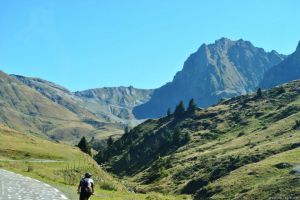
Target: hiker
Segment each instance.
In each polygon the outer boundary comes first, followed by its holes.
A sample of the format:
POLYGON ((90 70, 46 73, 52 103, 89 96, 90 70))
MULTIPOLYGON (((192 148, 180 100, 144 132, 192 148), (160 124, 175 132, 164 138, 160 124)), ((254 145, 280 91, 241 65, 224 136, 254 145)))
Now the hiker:
POLYGON ((91 176, 93 176, 89 173, 86 173, 84 177, 85 178, 82 178, 79 184, 78 188, 78 192, 80 195, 80 196, 79 200, 89 200, 90 196, 93 195, 94 191, 94 182, 92 178, 91 180, 91 176))

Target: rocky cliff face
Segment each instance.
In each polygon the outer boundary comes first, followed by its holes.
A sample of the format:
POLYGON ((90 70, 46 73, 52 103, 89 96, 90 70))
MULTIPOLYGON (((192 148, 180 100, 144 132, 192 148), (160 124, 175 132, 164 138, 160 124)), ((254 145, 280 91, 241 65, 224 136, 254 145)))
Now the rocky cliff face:
POLYGON ((267 71, 264 75, 263 79, 261 83, 261 87, 266 88, 270 88, 279 85, 283 83, 286 83, 293 80, 300 79, 300 41, 295 52, 289 56, 283 61, 280 64, 276 65, 267 71))
POLYGON ((217 103, 220 98, 228 98, 256 90, 266 71, 283 60, 283 56, 274 51, 266 52, 261 48, 254 47, 250 42, 242 40, 233 41, 226 38, 222 38, 209 45, 203 44, 195 53, 191 54, 185 62, 182 70, 176 74, 172 82, 168 83, 160 88, 154 91, 152 98, 147 102, 135 108, 134 113, 137 118, 155 118, 165 115, 167 108, 174 109, 175 105, 182 99, 186 104, 193 97, 199 106, 204 107, 217 103))
POLYGON ((132 113, 132 109, 137 106, 146 102, 149 100, 152 94, 153 90, 139 89, 135 88, 131 86, 129 87, 107 87, 87 90, 73 93, 76 96, 83 100, 86 108, 92 112, 99 116, 104 112, 118 118, 129 121, 135 119, 132 113))

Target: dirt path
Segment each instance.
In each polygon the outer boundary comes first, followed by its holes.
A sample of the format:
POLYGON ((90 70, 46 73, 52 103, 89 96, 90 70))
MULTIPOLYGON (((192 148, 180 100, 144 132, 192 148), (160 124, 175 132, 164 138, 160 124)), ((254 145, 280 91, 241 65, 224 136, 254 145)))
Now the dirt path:
POLYGON ((0 200, 68 200, 68 198, 61 192, 55 188, 49 185, 28 177, 8 171, 0 169, 0 200))

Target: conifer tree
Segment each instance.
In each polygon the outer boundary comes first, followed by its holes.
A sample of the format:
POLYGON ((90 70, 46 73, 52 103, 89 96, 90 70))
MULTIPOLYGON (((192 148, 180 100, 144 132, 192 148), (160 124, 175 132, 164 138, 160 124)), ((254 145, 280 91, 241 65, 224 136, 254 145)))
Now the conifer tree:
POLYGON ((262 97, 262 92, 261 88, 258 88, 256 96, 257 97, 259 98, 262 97))
POLYGON ((170 116, 171 114, 171 109, 169 107, 167 111, 167 116, 170 116))
POLYGON ((113 138, 110 136, 107 140, 107 146, 110 147, 113 145, 113 138))
POLYGON ((183 101, 180 101, 180 102, 176 107, 174 114, 176 118, 178 118, 182 117, 185 112, 185 110, 184 106, 183 101))
POLYGON ((83 136, 77 146, 79 147, 81 151, 90 155, 91 155, 91 148, 87 141, 85 137, 83 136))
POLYGON ((173 141, 174 145, 179 145, 181 140, 181 133, 179 129, 180 128, 176 128, 174 131, 173 137, 173 141))
POLYGON ((190 141, 191 139, 191 137, 189 133, 185 133, 184 138, 184 139, 186 143, 190 141))
POLYGON ((195 113, 195 112, 197 108, 197 106, 193 98, 189 101, 189 105, 187 111, 192 114, 195 113))

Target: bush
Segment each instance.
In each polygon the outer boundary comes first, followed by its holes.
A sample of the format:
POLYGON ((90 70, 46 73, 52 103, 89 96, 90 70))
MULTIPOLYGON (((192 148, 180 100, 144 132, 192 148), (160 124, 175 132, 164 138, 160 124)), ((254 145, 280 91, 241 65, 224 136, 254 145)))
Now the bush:
POLYGON ((196 192, 196 194, 194 196, 194 200, 206 200, 213 196, 213 195, 222 191, 223 190, 221 186, 218 186, 214 188, 210 187, 206 187, 202 188, 196 192))
POLYGON ((286 92, 285 91, 284 87, 280 87, 276 88, 276 90, 277 94, 281 94, 286 92))
POLYGON ((238 136, 239 137, 243 136, 244 134, 245 136, 245 131, 244 133, 243 131, 239 133, 238 136))
POLYGON ((194 194, 196 191, 205 186, 209 183, 207 178, 204 178, 203 177, 196 179, 192 180, 185 185, 181 192, 181 193, 186 194, 194 194))
POLYGON ((292 166, 291 164, 287 163, 279 163, 273 166, 277 167, 275 168, 281 169, 288 168, 292 166))
POLYGON ((207 139, 208 140, 215 139, 219 136, 217 134, 209 132, 205 132, 207 133, 204 133, 200 135, 202 139, 207 139))
POLYGON ((117 189, 113 183, 109 182, 101 182, 99 185, 100 188, 104 190, 114 191, 118 190, 117 189))
POLYGON ((29 165, 31 166, 28 166, 27 171, 28 172, 32 172, 34 170, 33 166, 29 165))
POLYGON ((210 176, 210 180, 212 181, 224 176, 228 175, 229 174, 228 169, 222 166, 216 168, 211 172, 210 176))

